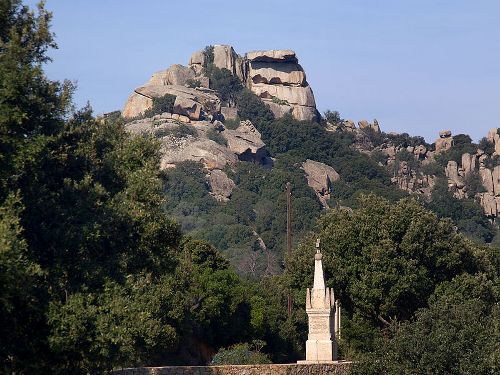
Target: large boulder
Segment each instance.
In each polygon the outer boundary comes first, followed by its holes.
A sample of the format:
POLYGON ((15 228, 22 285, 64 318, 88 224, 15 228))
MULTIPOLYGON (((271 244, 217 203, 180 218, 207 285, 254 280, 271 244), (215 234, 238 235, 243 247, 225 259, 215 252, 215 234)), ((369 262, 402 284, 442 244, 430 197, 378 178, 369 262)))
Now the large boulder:
POLYGON ((494 194, 494 186, 493 182, 492 171, 489 169, 482 166, 479 169, 479 174, 481 179, 481 183, 488 193, 493 194, 494 194))
POLYGON ((186 116, 191 120, 199 120, 201 113, 201 107, 200 103, 188 98, 177 96, 175 100, 173 109, 174 113, 186 116))
POLYGON ((295 63, 286 62, 284 63, 278 64, 271 62, 250 62, 250 78, 254 84, 262 83, 269 84, 283 84, 297 86, 302 86, 306 80, 305 74, 301 66, 295 63))
POLYGON ((252 62, 297 62, 297 60, 295 52, 291 50, 262 50, 260 51, 253 51, 246 54, 247 59, 252 62))
POLYGON ((213 53, 214 55, 214 65, 222 70, 224 68, 228 70, 234 75, 239 77, 243 82, 246 78, 243 65, 243 60, 234 50, 232 46, 226 45, 214 45, 213 53))
MULTIPOLYGON (((242 81, 246 86, 266 103, 278 118, 290 112, 297 120, 312 120, 316 118, 317 112, 313 92, 306 80, 306 75, 294 52, 290 50, 279 50, 257 51, 247 53, 244 58, 238 55, 230 45, 213 45, 213 65, 219 68, 228 70, 242 81)), ((145 85, 136 89, 127 102, 123 110, 123 116, 129 118, 138 116, 151 107, 153 98, 172 92, 174 87, 178 92, 180 87, 187 86, 190 81, 197 80, 203 88, 209 86, 208 78, 204 76, 204 67, 207 57, 205 51, 197 51, 191 56, 188 66, 174 65, 165 70, 156 72, 145 85)), ((204 109, 204 103, 183 92, 171 94, 199 102, 204 109)))
POLYGON ((246 57, 248 61, 248 75, 247 86, 268 105, 277 117, 281 117, 285 114, 291 112, 294 117, 299 120, 311 120, 315 118, 316 114, 315 99, 311 88, 306 81, 306 76, 303 68, 299 65, 295 52, 288 50, 270 50, 268 51, 255 51, 247 53, 246 57))
POLYGON ((452 147, 453 141, 453 139, 452 134, 450 130, 443 130, 445 131, 440 131, 439 136, 439 138, 435 141, 436 153, 440 153, 448 150, 452 147))
POLYGON ((236 185, 233 180, 228 177, 226 173, 218 169, 214 169, 209 173, 207 177, 211 192, 215 199, 223 202, 229 200, 233 190, 236 185))
POLYGON ((196 75, 194 70, 188 67, 178 64, 174 64, 165 70, 154 73, 146 85, 178 85, 185 86, 189 79, 194 79, 196 75))
POLYGON ((459 189, 462 189, 465 185, 465 183, 463 177, 459 175, 458 165, 456 161, 448 161, 447 165, 445 169, 446 176, 448 177, 449 185, 455 187, 459 189))
POLYGON ((464 153, 462 156, 462 167, 464 171, 465 175, 476 170, 477 155, 472 155, 468 153, 464 153))
POLYGON ((340 175, 335 171, 335 169, 323 163, 307 159, 302 165, 302 169, 305 171, 308 184, 317 193, 324 197, 329 196, 332 182, 338 181, 340 179, 340 175))
POLYGON ((223 146, 209 139, 190 137, 182 138, 166 137, 162 139, 161 151, 162 155, 160 167, 163 169, 168 169, 178 163, 189 160, 193 161, 200 162, 209 170, 216 169, 222 169, 227 165, 233 165, 237 163, 238 159, 235 154, 223 146))
POLYGON ((136 117, 140 115, 152 107, 152 99, 161 97, 168 94, 171 95, 196 102, 200 105, 202 110, 211 111, 220 112, 220 100, 217 95, 209 90, 200 88, 195 89, 177 85, 146 85, 136 89, 125 105, 123 112, 123 116, 127 118, 136 117))
POLYGON ((126 103, 122 112, 122 116, 126 118, 131 118, 136 117, 144 113, 148 109, 152 107, 153 101, 151 97, 145 96, 134 91, 129 97, 126 103))
POLYGON ((271 100, 276 98, 293 106, 295 105, 300 106, 315 107, 315 101, 311 86, 303 87, 287 86, 281 85, 259 84, 254 84, 252 87, 252 91, 261 98, 271 100))
POLYGON ((494 143, 495 149, 495 153, 498 155, 500 155, 500 134, 498 133, 499 129, 500 128, 493 128, 489 130, 487 138, 490 142, 494 143))
POLYGON ((267 155, 267 151, 265 149, 265 143, 261 140, 261 135, 251 122, 247 120, 241 122, 236 130, 226 129, 220 134, 226 139, 228 148, 237 155, 240 160, 249 161, 262 162, 267 155))

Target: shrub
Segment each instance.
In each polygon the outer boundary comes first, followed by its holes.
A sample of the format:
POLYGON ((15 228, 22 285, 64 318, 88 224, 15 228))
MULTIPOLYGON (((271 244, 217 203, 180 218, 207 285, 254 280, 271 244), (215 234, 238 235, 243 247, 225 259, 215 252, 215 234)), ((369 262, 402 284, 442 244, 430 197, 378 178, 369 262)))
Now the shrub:
POLYGON ((267 364, 271 363, 270 359, 266 354, 262 353, 255 348, 255 345, 250 346, 248 343, 239 343, 241 344, 236 344, 228 348, 223 348, 218 351, 215 355, 212 360, 211 365, 232 365, 255 364, 267 364))
POLYGON ((168 94, 167 94, 163 96, 158 98, 153 98, 153 104, 151 108, 145 111, 142 117, 145 118, 152 117, 155 115, 160 114, 166 112, 172 113, 173 111, 174 103, 177 96, 168 94))
POLYGON ((324 113, 324 117, 326 121, 334 125, 338 125, 342 124, 344 120, 341 117, 339 112, 337 111, 326 110, 324 113))
POLYGON ((244 120, 248 119, 256 126, 259 131, 261 131, 267 127, 274 119, 274 115, 270 108, 262 102, 263 101, 248 89, 243 89, 239 94, 237 98, 238 116, 244 120))
POLYGON ((207 131, 207 138, 214 141, 219 144, 225 146, 227 146, 227 140, 216 130, 212 128, 207 131))
POLYGON ((189 79, 186 81, 187 87, 192 88, 196 88, 201 87, 201 82, 197 79, 189 79))

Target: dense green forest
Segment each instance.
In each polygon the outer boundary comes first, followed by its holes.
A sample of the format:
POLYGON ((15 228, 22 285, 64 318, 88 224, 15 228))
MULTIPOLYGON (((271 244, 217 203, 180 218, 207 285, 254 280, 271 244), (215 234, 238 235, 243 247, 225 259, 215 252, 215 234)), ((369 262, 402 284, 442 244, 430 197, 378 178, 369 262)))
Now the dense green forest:
MULTIPOLYGON (((350 149, 350 136, 325 132, 323 123, 300 123, 287 116, 278 120, 255 96, 212 67, 212 76, 230 83, 219 87, 226 100, 236 102, 241 119, 250 119, 260 131, 276 165, 269 170, 244 161, 228 172, 238 185, 229 203, 218 203, 209 196, 200 167, 190 162, 168 172, 159 172, 160 145, 153 137, 132 137, 125 131, 122 118, 95 119, 89 106, 75 111, 72 102, 73 85, 50 80, 44 74, 43 65, 50 62, 47 51, 57 47, 50 29, 51 14, 41 5, 35 13, 18 0, 0 0, 0 357, 2 373, 80 374, 105 373, 117 368, 142 365, 288 362, 303 358, 307 327, 304 305, 305 288, 312 284, 314 240, 320 236, 325 249, 325 270, 329 286, 334 288, 343 305, 343 333, 340 347, 341 357, 356 360, 354 371, 364 374, 434 373, 493 374, 499 371, 498 335, 499 249, 470 240, 459 231, 444 209, 436 213, 392 185, 386 170, 370 157, 350 149), (334 166, 344 178, 334 189, 330 210, 325 212, 296 166, 308 157, 334 166), (275 258, 273 276, 250 277, 230 265, 262 251, 253 232, 258 232, 275 258), (284 184, 290 180, 294 187, 294 229, 297 234, 292 257, 283 263, 285 208, 284 184), (293 295, 294 309, 289 317, 285 308, 288 294, 293 295)), ((257 258, 255 266, 263 275, 269 264, 266 254, 257 258)))

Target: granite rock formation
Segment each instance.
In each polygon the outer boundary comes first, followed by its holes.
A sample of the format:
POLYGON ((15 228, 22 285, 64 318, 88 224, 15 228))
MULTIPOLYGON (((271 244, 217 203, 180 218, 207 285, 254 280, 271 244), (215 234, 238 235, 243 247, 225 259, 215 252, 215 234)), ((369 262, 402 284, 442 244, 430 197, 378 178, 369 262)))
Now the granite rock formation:
MULTIPOLYGON (((249 52, 243 57, 237 54, 231 46, 225 45, 214 45, 213 50, 213 65, 219 68, 228 70, 242 81, 246 86, 266 103, 278 118, 290 112, 297 120, 313 120, 316 116, 315 98, 311 88, 307 82, 305 72, 298 62, 295 52, 288 50, 274 50, 249 52)), ((125 118, 133 118, 139 116, 152 107, 153 99, 168 94, 178 97, 183 100, 187 99, 195 101, 189 106, 196 109, 187 112, 185 106, 179 106, 176 113, 188 116, 193 120, 198 120, 203 113, 215 114, 220 112, 220 100, 216 99, 217 93, 209 91, 209 79, 204 74, 204 66, 207 58, 203 51, 196 51, 191 57, 187 66, 176 64, 167 69, 154 73, 145 85, 134 90, 125 104, 122 114, 125 118), (188 84, 197 80, 200 87, 186 91, 188 84), (211 97, 209 99, 201 96, 203 94, 211 97)))
POLYGON ((334 168, 323 163, 308 159, 302 164, 302 168, 305 172, 308 184, 315 192, 324 207, 328 207, 327 201, 330 197, 331 186, 333 182, 340 180, 340 175, 336 172, 334 168))

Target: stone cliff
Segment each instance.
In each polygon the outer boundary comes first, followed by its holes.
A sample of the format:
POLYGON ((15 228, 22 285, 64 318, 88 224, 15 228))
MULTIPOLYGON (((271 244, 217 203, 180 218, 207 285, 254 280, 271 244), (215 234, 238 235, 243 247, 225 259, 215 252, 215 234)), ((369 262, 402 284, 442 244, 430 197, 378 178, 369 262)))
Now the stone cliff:
MULTIPOLYGON (((213 66, 222 69, 227 69, 230 73, 239 78, 242 83, 265 102, 278 118, 290 112, 297 120, 311 120, 316 118, 316 107, 313 91, 307 82, 305 72, 299 63, 294 51, 286 50, 252 51, 243 56, 238 55, 231 46, 223 45, 214 45, 213 50, 213 66)), ((210 80, 205 74, 204 68, 208 58, 205 51, 196 51, 191 57, 187 66, 176 64, 165 70, 154 73, 147 83, 136 89, 129 97, 122 112, 123 117, 132 118, 139 116, 152 107, 153 99, 169 94, 177 97, 178 103, 175 113, 188 116, 192 120, 199 120, 202 114, 215 116, 221 112, 221 103, 218 93, 210 89, 210 80), (194 82, 198 82, 196 88, 188 88, 194 82)))

